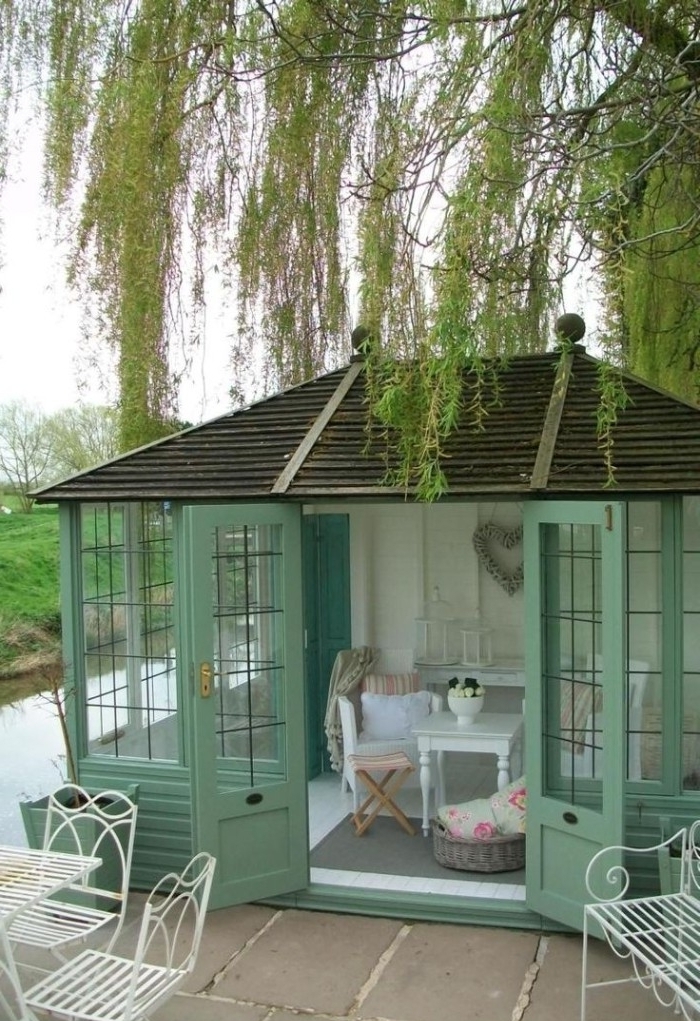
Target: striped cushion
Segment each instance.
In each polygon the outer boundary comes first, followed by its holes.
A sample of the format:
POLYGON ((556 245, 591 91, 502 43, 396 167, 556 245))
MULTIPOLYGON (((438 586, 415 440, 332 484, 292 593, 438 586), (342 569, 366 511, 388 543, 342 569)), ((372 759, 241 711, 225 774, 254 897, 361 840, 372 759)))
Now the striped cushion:
POLYGON ((369 771, 375 770, 408 769, 412 771, 415 768, 404 752, 396 752, 374 755, 349 754, 347 758, 354 771, 360 770, 369 771))
POLYGON ((361 684, 361 691, 377 694, 394 695, 400 695, 420 691, 420 679, 418 673, 403 673, 401 674, 367 674, 361 684))

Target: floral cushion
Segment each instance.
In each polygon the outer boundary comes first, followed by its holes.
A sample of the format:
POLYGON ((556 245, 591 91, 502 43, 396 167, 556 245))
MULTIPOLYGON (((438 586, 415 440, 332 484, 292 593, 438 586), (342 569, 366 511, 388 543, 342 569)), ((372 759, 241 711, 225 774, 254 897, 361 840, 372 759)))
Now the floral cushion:
POLYGON ((443 806, 438 809, 438 817, 450 835, 456 837, 474 839, 488 839, 499 834, 498 828, 489 797, 474 800, 460 804, 443 806))
POLYGON ((524 833, 526 826, 525 820, 526 814, 526 802, 527 801, 525 775, 509 783, 503 790, 497 792, 491 797, 490 801, 494 816, 500 832, 504 834, 524 833))
POLYGON ((458 804, 441 806, 437 812, 437 816, 451 836, 470 839, 487 839, 495 836, 525 832, 526 794, 525 776, 522 776, 488 798, 481 798, 458 804))

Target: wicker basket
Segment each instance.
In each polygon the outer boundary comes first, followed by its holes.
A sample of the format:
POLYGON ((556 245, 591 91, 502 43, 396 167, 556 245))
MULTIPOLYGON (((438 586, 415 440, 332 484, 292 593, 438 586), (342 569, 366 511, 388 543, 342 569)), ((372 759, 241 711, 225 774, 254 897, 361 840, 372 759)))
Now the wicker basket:
POLYGON ((525 863, 525 834, 502 835, 483 840, 455 837, 449 834, 442 823, 433 819, 432 826, 434 857, 438 863, 449 868, 490 873, 515 870, 523 868, 525 863))

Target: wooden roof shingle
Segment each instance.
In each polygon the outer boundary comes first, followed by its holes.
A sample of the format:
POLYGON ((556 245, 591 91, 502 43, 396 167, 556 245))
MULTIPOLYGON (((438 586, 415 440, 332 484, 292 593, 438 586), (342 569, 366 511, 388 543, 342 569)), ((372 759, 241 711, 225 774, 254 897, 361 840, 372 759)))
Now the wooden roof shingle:
MULTIPOLYGON (((597 436, 600 363, 577 346, 563 358, 560 351, 511 358, 482 381, 482 400, 486 413, 482 428, 477 428, 467 406, 478 379, 465 372, 465 406, 460 423, 444 444, 444 467, 451 497, 499 494, 525 495, 606 492, 700 491, 700 410, 626 373, 620 374, 628 399, 611 431, 614 485, 610 487, 604 451, 597 436)), ((139 449, 37 492, 39 501, 168 500, 200 501, 293 500, 339 497, 406 498, 404 490, 386 485, 387 441, 379 427, 367 430, 368 411, 363 364, 354 359, 351 364, 243 408, 139 449)))

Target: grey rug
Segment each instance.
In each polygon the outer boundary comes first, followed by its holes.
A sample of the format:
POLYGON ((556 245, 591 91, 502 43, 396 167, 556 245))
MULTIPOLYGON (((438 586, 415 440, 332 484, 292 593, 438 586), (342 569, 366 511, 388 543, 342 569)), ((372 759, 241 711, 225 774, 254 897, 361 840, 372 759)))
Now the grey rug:
POLYGON ((378 817, 364 834, 358 837, 348 814, 311 852, 310 861, 311 867, 359 872, 369 872, 391 875, 401 875, 424 878, 498 882, 512 884, 525 884, 525 870, 493 873, 477 872, 448 868, 439 864, 434 858, 432 835, 423 838, 420 819, 410 819, 417 831, 415 836, 410 836, 390 817, 378 817))

